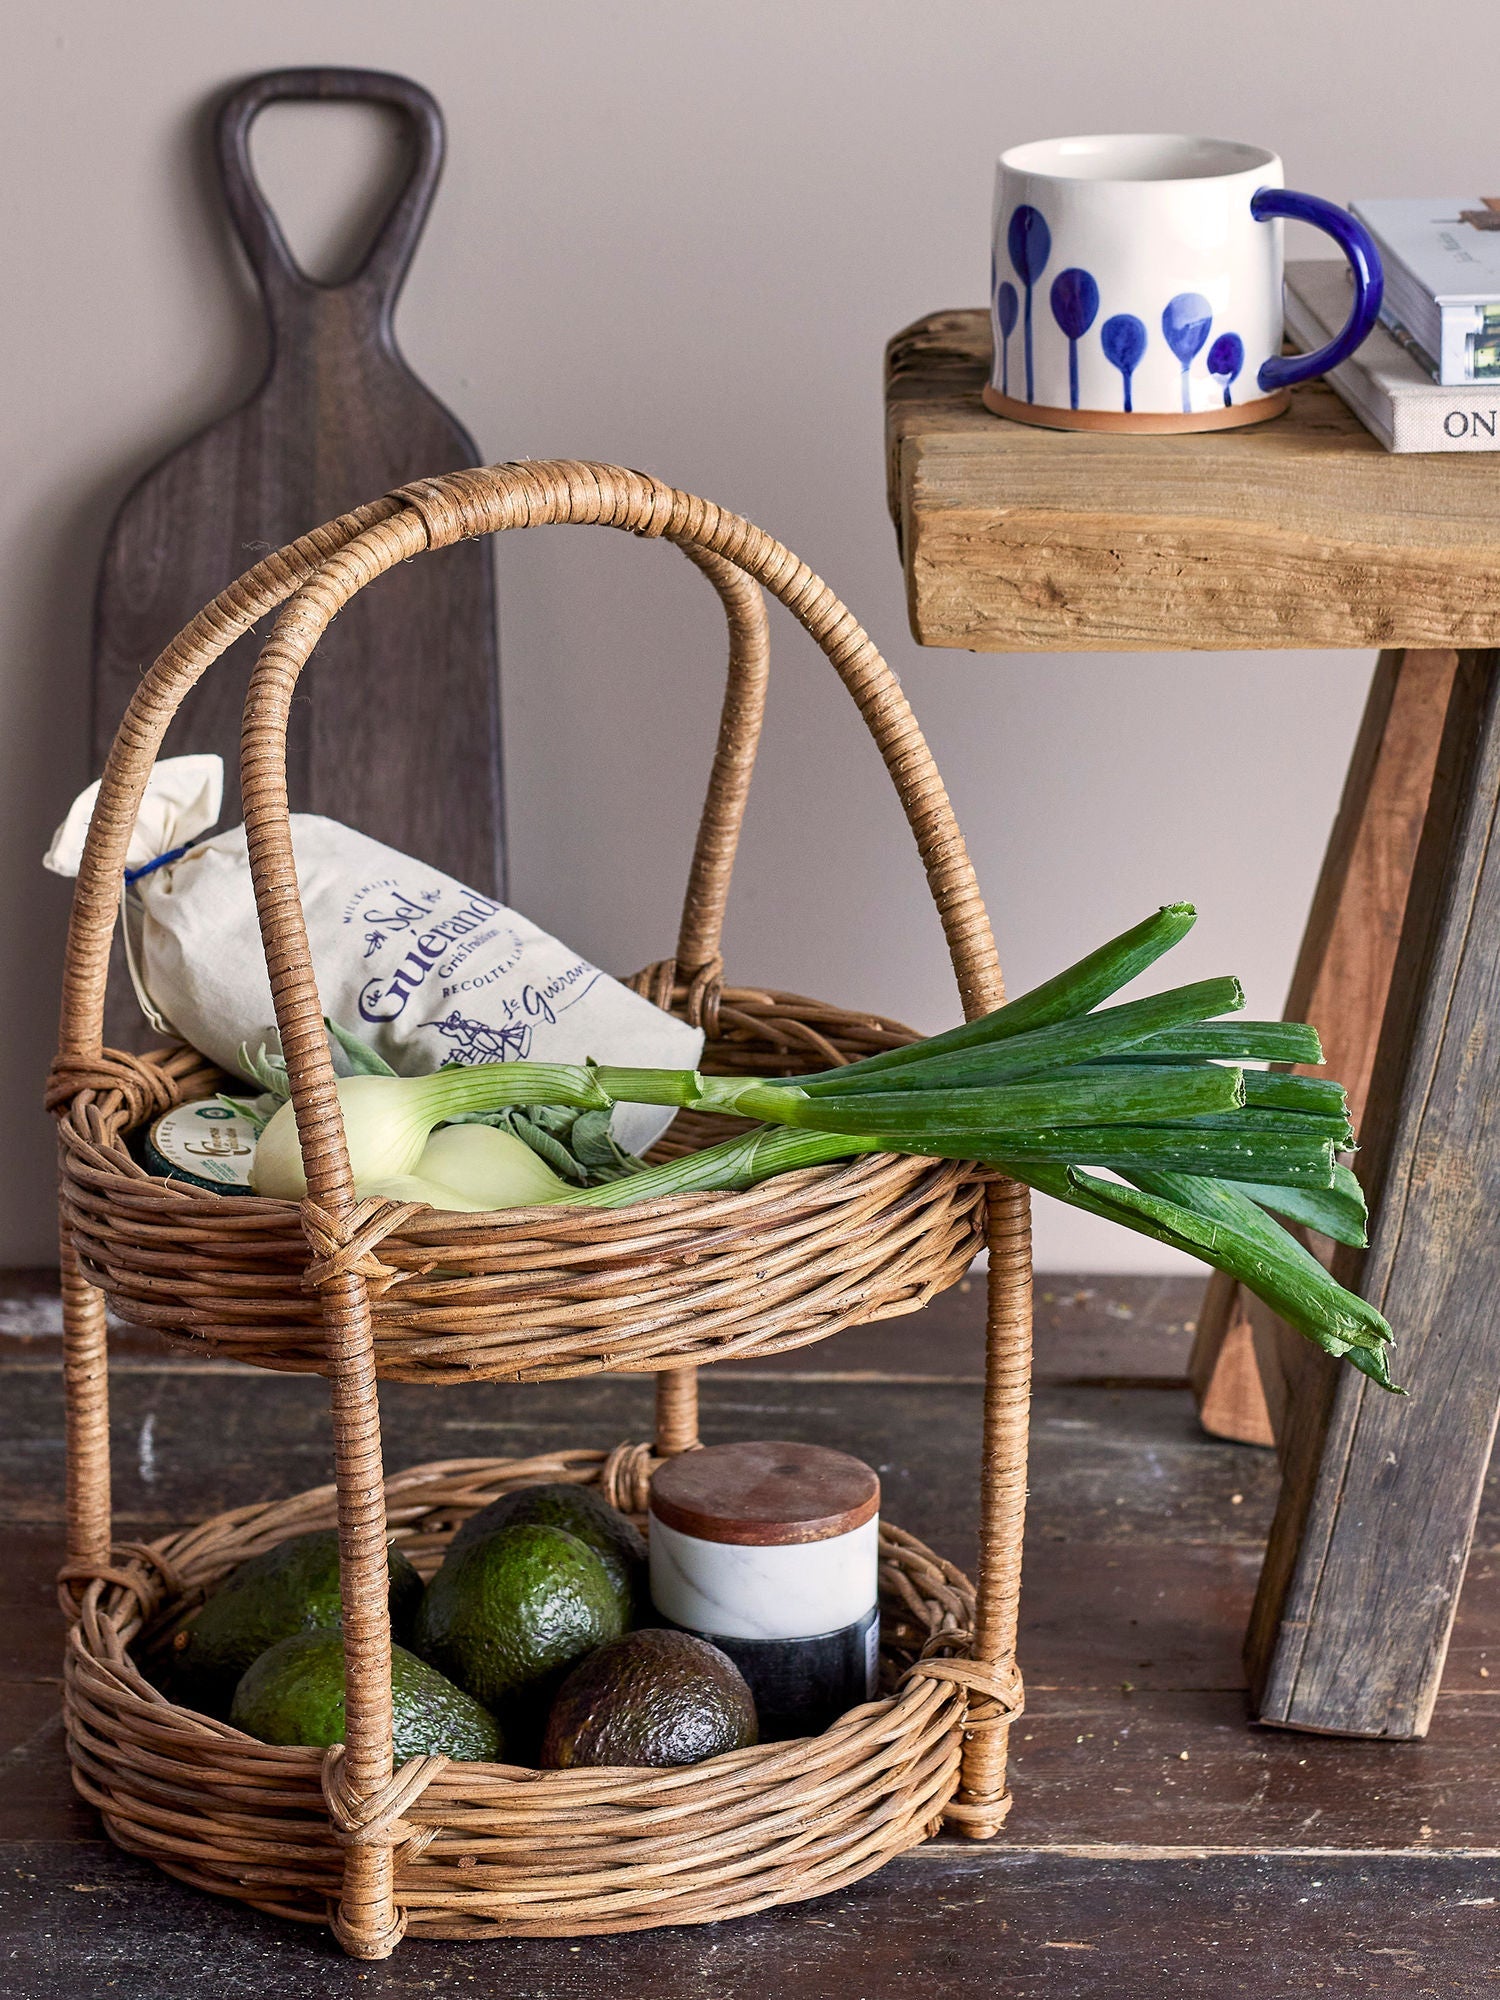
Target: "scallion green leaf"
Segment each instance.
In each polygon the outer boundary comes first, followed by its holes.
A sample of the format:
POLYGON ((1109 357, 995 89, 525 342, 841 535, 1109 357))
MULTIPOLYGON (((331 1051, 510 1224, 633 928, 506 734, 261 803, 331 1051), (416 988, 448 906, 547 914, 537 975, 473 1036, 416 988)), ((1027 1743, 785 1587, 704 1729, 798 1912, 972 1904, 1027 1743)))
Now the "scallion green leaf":
POLYGON ((1366 1247, 1368 1215, 1363 1189, 1353 1172, 1345 1165, 1335 1164, 1333 1185, 1324 1191, 1236 1181, 1236 1187, 1259 1206, 1337 1242, 1359 1248, 1366 1247))
POLYGON ((988 1134, 1033 1126, 1159 1124, 1215 1112, 1236 1113, 1244 1100, 1240 1071, 1211 1064, 1201 1068, 1146 1069, 1087 1069, 990 1088, 920 1089, 816 1097, 769 1087, 739 1097, 755 1116, 816 1129, 877 1132, 919 1138, 929 1132, 988 1134))
POLYGON ((1316 1345, 1336 1356, 1363 1357, 1357 1364, 1384 1387, 1394 1389, 1383 1356, 1391 1331, 1379 1312, 1334 1282, 1328 1272, 1253 1202, 1229 1189, 1189 1176, 1140 1176, 1141 1186, 1124 1188, 1076 1168, 1040 1171, 1019 1166, 1015 1175, 1046 1193, 1199 1256, 1238 1279, 1316 1345))
POLYGON ((1134 1051, 1142 1057, 1179 1054, 1233 1060, 1257 1060, 1316 1065, 1324 1060, 1316 1030, 1302 1023, 1242 1020, 1225 1022, 1205 1021, 1192 1027, 1167 1028, 1134 1051))
POLYGON ((931 1043, 920 1044, 921 1057, 896 1068, 857 1064, 794 1081, 810 1095, 849 1095, 866 1092, 989 1084, 1083 1064, 1150 1043, 1164 1024, 1202 1022, 1202 1018, 1244 1004, 1240 982, 1229 977, 1198 982, 1109 1009, 986 1043, 934 1054, 931 1043))
POLYGON ((1183 938, 1197 919, 1192 904, 1168 905, 1049 980, 985 1015, 923 1042, 881 1052, 849 1067, 865 1072, 901 1067, 929 1056, 1002 1039, 1087 1012, 1134 979, 1183 938))

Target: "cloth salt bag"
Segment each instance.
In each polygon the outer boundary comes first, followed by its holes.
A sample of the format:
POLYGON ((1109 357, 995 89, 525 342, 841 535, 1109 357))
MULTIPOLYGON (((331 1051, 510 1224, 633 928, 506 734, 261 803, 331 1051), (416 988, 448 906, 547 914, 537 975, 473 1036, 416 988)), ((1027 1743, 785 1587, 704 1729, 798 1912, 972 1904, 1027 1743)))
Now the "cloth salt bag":
MULTIPOLYGON (((296 813, 289 824, 318 991, 327 1017, 359 1034, 400 1074, 422 1074, 449 1064, 526 1059, 663 1068, 694 1068, 704 1037, 599 970, 518 913, 421 862, 331 819, 296 813)), ((254 1050, 274 1034, 274 1012, 258 924, 243 825, 202 840, 222 808, 222 759, 198 754, 158 760, 148 781, 127 856, 125 908, 127 955, 138 998, 153 1027, 190 1043, 231 1074, 244 1074, 239 1049, 254 1050)), ((75 801, 44 859, 52 872, 76 876, 99 787, 96 782, 75 801)), ((627 1151, 642 1153, 671 1123, 670 1107, 619 1105, 611 1122, 615 1138, 627 1151)))

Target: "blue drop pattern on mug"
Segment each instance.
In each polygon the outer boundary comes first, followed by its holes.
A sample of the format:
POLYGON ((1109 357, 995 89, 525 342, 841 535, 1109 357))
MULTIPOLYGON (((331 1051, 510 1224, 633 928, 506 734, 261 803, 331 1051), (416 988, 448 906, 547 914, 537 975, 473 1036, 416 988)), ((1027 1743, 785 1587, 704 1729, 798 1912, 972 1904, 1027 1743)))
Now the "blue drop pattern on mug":
POLYGON ((1069 383, 1071 408, 1077 411, 1079 404, 1078 341, 1086 335, 1098 314, 1100 297, 1098 285, 1091 273, 1078 266, 1062 270, 1052 282, 1050 300, 1053 316, 1069 341, 1069 383))
POLYGON ((1009 339, 1018 322, 1020 301, 1016 287, 1008 281, 1002 281, 996 291, 996 313, 1000 336, 1002 360, 1002 393, 1009 396, 1009 339))
MULTIPOLYGON (((999 279, 992 258, 991 293, 1004 396, 1009 396, 1009 337, 1023 320, 1026 400, 1035 403, 1032 302, 1034 289, 1044 273, 1052 251, 1051 229, 1039 209, 1022 203, 1010 213, 1006 240, 1010 261, 1024 288, 1024 309, 1015 285, 999 279)), ((1080 267, 1068 267, 1057 274, 1050 289, 1051 314, 1069 343, 1069 387, 1071 408, 1080 408, 1078 344, 1094 327, 1102 301, 1094 274, 1080 267)), ((1213 305, 1201 293, 1185 292, 1171 298, 1161 315, 1161 335, 1180 368, 1182 412, 1192 415, 1190 368, 1209 340, 1213 325, 1213 305)), ((1133 377, 1150 343, 1146 322, 1131 312, 1107 316, 1098 332, 1103 356, 1122 375, 1122 411, 1133 415, 1133 377)), ((1219 385, 1225 407, 1233 406, 1233 388, 1245 366, 1244 341, 1237 333, 1223 332, 1214 339, 1205 358, 1206 373, 1219 385)))
POLYGON ((1191 364, 1206 342, 1212 325, 1212 306, 1202 294, 1182 293, 1170 300, 1162 313, 1162 332, 1167 345, 1178 361, 1181 372, 1182 412, 1191 415, 1192 408, 1189 375, 1191 364))
POLYGON ((1209 349, 1206 359, 1207 372, 1221 385, 1224 407, 1232 407, 1232 386, 1244 367, 1244 345, 1239 335, 1228 331, 1217 337, 1209 349))
POLYGON ((1127 313, 1110 316, 1101 329, 1101 345, 1106 358, 1121 374, 1123 379, 1123 411, 1132 413, 1132 376, 1145 351, 1148 339, 1146 326, 1137 316, 1127 313))
POLYGON ((1051 251, 1051 231, 1040 211, 1030 204, 1019 204, 1010 217, 1007 235, 1007 246, 1010 260, 1025 289, 1023 336, 1027 402, 1034 402, 1033 333, 1033 291, 1047 264, 1051 251))

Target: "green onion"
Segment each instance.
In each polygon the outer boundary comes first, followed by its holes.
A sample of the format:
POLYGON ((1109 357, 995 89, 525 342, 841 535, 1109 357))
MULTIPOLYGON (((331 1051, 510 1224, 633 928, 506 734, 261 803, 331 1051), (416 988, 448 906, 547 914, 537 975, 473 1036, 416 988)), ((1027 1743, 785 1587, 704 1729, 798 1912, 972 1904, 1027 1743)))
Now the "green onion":
MULTIPOLYGON (((1011 1162, 1061 1160, 1066 1156, 1078 1163, 1124 1173, 1155 1170, 1200 1174, 1236 1180, 1253 1173, 1260 1181, 1269 1173, 1278 1184, 1310 1189, 1325 1189, 1333 1185, 1333 1148, 1325 1138, 1259 1134, 1239 1135, 1229 1130, 1208 1130, 1113 1127, 1079 1134, 1066 1131, 1035 1134, 1027 1147, 986 1154, 986 1159, 1008 1171, 1011 1162)), ((956 1145, 939 1156, 963 1157, 956 1145)))
MULTIPOLYGON (((587 1066, 518 1063, 446 1068, 417 1078, 364 1073, 338 1080, 337 1089, 355 1185, 414 1175, 431 1131, 439 1124, 468 1112, 492 1110, 507 1104, 558 1103, 605 1107, 610 1105, 587 1066)), ((288 1101, 271 1116, 258 1140, 251 1169, 252 1185, 259 1194, 301 1201, 307 1189, 293 1105, 288 1101)))
MULTIPOLYGON (((1066 1202, 1198 1255, 1241 1281, 1311 1339, 1390 1387, 1382 1352, 1390 1331, 1374 1309, 1345 1290, 1274 1218, 1275 1213, 1347 1243, 1363 1242, 1366 1210, 1356 1180, 1334 1156, 1353 1142, 1343 1089, 1324 1079, 1243 1067, 1254 1062, 1309 1063, 1321 1058, 1316 1034, 1299 1024, 1218 1019, 1244 1006, 1237 980, 1206 980, 1108 1008, 1100 1005, 1186 934, 1195 917, 1190 905, 1171 905, 1021 998, 945 1033, 832 1070, 796 1077, 719 1076, 608 1065, 484 1064, 402 1079, 357 1056, 340 1030, 334 1032, 360 1073, 337 1084, 356 1189, 465 1208, 557 1204, 614 1209, 687 1194, 748 1188, 775 1175, 878 1151, 985 1163, 1066 1202), (730 1141, 640 1172, 608 1145, 608 1114, 622 1101, 673 1106, 755 1121, 730 1141), (525 1105, 550 1107, 566 1123, 594 1122, 594 1145, 616 1177, 598 1186, 571 1186, 509 1130, 487 1122, 525 1105)), ((292 1108, 283 1105, 264 1128, 253 1173, 258 1190, 297 1199, 305 1190, 292 1108)))
POLYGON ((1328 1118, 1345 1124, 1348 1120, 1347 1095, 1342 1085, 1330 1079, 1315 1078, 1270 1071, 1244 1071, 1247 1107, 1278 1109, 1328 1118))
MULTIPOLYGON (((975 1046, 933 1054, 931 1042, 915 1045, 922 1053, 919 1061, 901 1066, 880 1066, 873 1060, 795 1080, 810 1096, 999 1082, 1152 1048, 1163 1026, 1233 1027, 1199 1018, 1243 1006, 1243 992, 1237 979, 1221 978, 1197 983, 1116 1007, 975 1046)), ((1001 1008, 986 1019, 996 1021, 1009 1011, 1001 1008)))
MULTIPOLYGON (((1168 905, 1048 981, 981 1017, 925 1041, 884 1051, 848 1067, 861 1073, 899 1067, 930 1056, 997 1040, 1086 1013, 1138 976, 1190 931, 1197 917, 1191 904, 1168 905)), ((847 1072, 834 1071, 800 1080, 806 1083, 847 1072)))
POLYGON ((764 1128, 755 1128, 722 1143, 646 1169, 636 1175, 591 1188, 571 1191, 561 1198, 561 1205, 613 1210, 691 1193, 744 1190, 774 1176, 865 1154, 892 1150, 885 1140, 876 1137, 764 1128))
MULTIPOLYGON (((1245 1103, 1248 1108, 1293 1110, 1336 1120, 1347 1120, 1347 1094, 1342 1086, 1331 1080, 1256 1069, 1244 1069, 1245 1103)), ((1180 1069, 1221 1060, 1182 1055, 1163 1058, 1142 1056, 1134 1050, 1106 1060, 1092 1062, 1087 1066, 1094 1070, 1123 1067, 1180 1069)), ((1236 1061, 1249 1059, 1242 1054, 1236 1061)))
MULTIPOLYGON (((813 1097, 794 1087, 770 1086, 736 1093, 736 1099, 764 1120, 836 1131, 873 1131, 917 1137, 934 1130, 981 1135, 1036 1126, 1159 1123, 1218 1112, 1234 1112, 1245 1103, 1239 1069, 1208 1066, 1158 1071, 1098 1069, 988 1088, 913 1089, 813 1097)), ((913 1069, 911 1075, 919 1079, 926 1071, 913 1069)))
POLYGON ((1292 1022, 1246 1021, 1226 1022, 1204 1021, 1191 1028, 1169 1027, 1138 1046, 1133 1054, 1148 1061, 1174 1056, 1243 1060, 1259 1060, 1301 1064, 1321 1064, 1323 1057, 1319 1036, 1309 1025, 1292 1022))
MULTIPOLYGON (((986 1161, 1018 1179, 1032 1180, 1031 1168, 1071 1163, 1083 1152, 1089 1165, 1124 1173, 1155 1170, 1205 1174, 1233 1180, 1253 1161, 1262 1171, 1269 1165, 1303 1189, 1331 1187, 1334 1169, 1331 1148, 1326 1141, 1270 1140, 1271 1150, 1222 1134, 1121 1127, 1082 1135, 1076 1127, 1033 1131, 986 1161)), ((854 1134, 759 1130, 603 1186, 567 1192, 560 1200, 573 1205, 613 1208, 718 1184, 702 1178, 702 1164, 712 1159, 734 1163, 736 1188, 754 1183, 739 1177, 744 1161, 777 1160, 776 1172, 870 1152, 914 1152, 923 1157, 975 1159, 973 1135, 929 1135, 919 1148, 891 1134, 854 1134), (775 1136, 783 1142, 771 1152, 739 1150, 748 1143, 775 1136)))
POLYGON ((1368 1215, 1363 1190, 1348 1166, 1335 1165, 1333 1186, 1323 1191, 1237 1181, 1238 1190, 1260 1206, 1342 1244, 1360 1248, 1366 1247, 1368 1215))
POLYGON ((1233 1130, 1243 1133, 1283 1134, 1294 1138, 1312 1136, 1325 1140, 1340 1151, 1352 1146, 1352 1129, 1347 1118, 1315 1116, 1297 1112, 1246 1108, 1243 1112, 1232 1115, 1208 1115, 1188 1121, 1169 1119, 1162 1122, 1173 1127, 1188 1122, 1197 1128, 1233 1130))
POLYGON ((1325 1268, 1246 1196, 1217 1182, 1188 1176, 1140 1176, 1140 1189, 1121 1187, 1075 1168, 1037 1172, 1022 1168, 1015 1176, 1057 1198, 1198 1256, 1234 1277, 1325 1352, 1347 1358, 1384 1387, 1394 1389, 1384 1356, 1391 1332, 1379 1312, 1335 1283, 1325 1268))

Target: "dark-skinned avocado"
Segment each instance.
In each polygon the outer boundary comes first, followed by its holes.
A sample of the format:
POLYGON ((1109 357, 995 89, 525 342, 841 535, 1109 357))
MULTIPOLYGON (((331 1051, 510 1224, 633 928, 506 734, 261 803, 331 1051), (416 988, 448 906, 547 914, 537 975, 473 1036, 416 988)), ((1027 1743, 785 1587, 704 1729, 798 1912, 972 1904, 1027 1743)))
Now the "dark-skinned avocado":
MULTIPOLYGON (((237 1727, 268 1744, 328 1747, 345 1739, 344 1669, 340 1631, 298 1632, 266 1650, 243 1675, 234 1694, 229 1720, 237 1727)), ((400 1645, 392 1645, 392 1707, 395 1763, 420 1755, 442 1755, 470 1761, 497 1762, 503 1754, 502 1734, 492 1714, 438 1672, 400 1645)))
POLYGON ((513 1748, 529 1743, 540 1730, 550 1698, 567 1669, 584 1654, 624 1633, 629 1615, 624 1594, 595 1551, 563 1528, 526 1522, 477 1540, 449 1555, 429 1585, 419 1610, 413 1643, 420 1655, 501 1718, 513 1748))
MULTIPOLYGON (((241 1563, 212 1590, 194 1622, 173 1640, 171 1687, 174 1699, 216 1717, 226 1717, 240 1677, 269 1647, 297 1632, 337 1629, 341 1621, 337 1531, 329 1528, 297 1535, 241 1563)), ((423 1589, 421 1578, 406 1557, 393 1546, 388 1552, 392 1634, 399 1641, 408 1639, 423 1589)))
POLYGON ((594 1651, 565 1679, 553 1702, 542 1744, 541 1765, 561 1769, 585 1766, 669 1766, 689 1764, 758 1742, 757 1716, 751 1691, 733 1661, 704 1639, 669 1628, 637 1630, 594 1651))
POLYGON ((644 1611, 649 1604, 646 1542, 637 1528, 592 1487, 556 1482, 531 1485, 508 1492, 470 1517, 456 1532, 450 1544, 450 1554, 505 1528, 528 1523, 538 1523, 562 1528, 592 1548, 621 1588, 628 1593, 633 1610, 644 1611))

